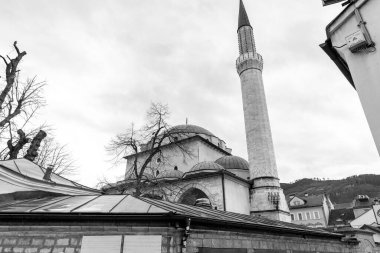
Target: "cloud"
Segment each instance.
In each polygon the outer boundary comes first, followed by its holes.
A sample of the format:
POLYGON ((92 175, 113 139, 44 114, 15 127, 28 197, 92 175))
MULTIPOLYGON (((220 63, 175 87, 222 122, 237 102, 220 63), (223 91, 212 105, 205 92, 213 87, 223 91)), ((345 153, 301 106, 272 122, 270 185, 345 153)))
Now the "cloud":
MULTIPOLYGON (((2 6, 3 10, 0 20, 1 31, 0 52, 12 52, 11 42, 17 38, 21 47, 29 53, 21 65, 23 76, 37 75, 49 84, 45 92, 48 104, 40 118, 54 126, 58 140, 68 145, 81 167, 80 183, 95 185, 97 179, 106 174, 116 177, 123 174, 123 167, 111 168, 104 147, 115 134, 122 131, 132 123, 141 124, 151 101, 160 101, 168 104, 172 113, 171 124, 184 124, 186 117, 191 124, 203 126, 223 139, 236 155, 247 157, 240 86, 240 81, 235 69, 235 60, 238 55, 236 30, 238 9, 238 1, 200 0, 187 1, 165 0, 137 1, 109 1, 91 0, 78 1, 38 0, 32 1, 23 0, 10 2, 2 6)), ((379 159, 357 95, 333 64, 318 46, 325 38, 324 26, 341 10, 339 5, 323 8, 319 1, 247 1, 245 3, 254 31, 258 50, 264 57, 264 81, 279 172, 282 181, 292 181, 301 177, 343 177, 358 173, 375 173, 379 165, 379 159)))

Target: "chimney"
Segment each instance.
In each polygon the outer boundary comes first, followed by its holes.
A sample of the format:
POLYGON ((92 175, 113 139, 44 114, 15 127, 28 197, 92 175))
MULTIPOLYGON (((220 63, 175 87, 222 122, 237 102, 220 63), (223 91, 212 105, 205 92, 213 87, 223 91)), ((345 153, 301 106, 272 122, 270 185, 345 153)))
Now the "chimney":
POLYGON ((194 204, 194 206, 202 207, 212 209, 212 206, 210 200, 207 198, 199 198, 198 200, 197 198, 194 204))
POLYGON ((49 181, 51 181, 51 175, 53 171, 54 167, 53 165, 49 165, 45 172, 43 179, 49 181))

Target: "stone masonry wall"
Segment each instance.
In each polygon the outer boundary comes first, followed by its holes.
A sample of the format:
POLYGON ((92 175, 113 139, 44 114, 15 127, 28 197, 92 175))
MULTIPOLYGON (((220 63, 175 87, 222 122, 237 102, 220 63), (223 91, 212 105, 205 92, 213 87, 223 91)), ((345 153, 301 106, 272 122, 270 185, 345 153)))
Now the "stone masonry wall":
POLYGON ((187 241, 186 253, 192 253, 199 252, 201 248, 243 249, 247 249, 247 253, 254 253, 258 252, 263 253, 305 253, 309 252, 318 253, 358 253, 377 252, 376 249, 369 251, 365 251, 365 249, 359 245, 357 246, 352 246, 335 239, 328 240, 309 238, 311 239, 306 239, 301 236, 294 237, 290 236, 273 235, 264 233, 252 233, 200 230, 192 230, 187 241))
POLYGON ((181 230, 167 227, 153 227, 147 226, 143 227, 135 226, 101 226, 98 225, 94 226, 0 226, 0 253, 80 253, 81 243, 83 236, 120 235, 162 235, 162 253, 175 253, 180 252, 181 236, 181 230))

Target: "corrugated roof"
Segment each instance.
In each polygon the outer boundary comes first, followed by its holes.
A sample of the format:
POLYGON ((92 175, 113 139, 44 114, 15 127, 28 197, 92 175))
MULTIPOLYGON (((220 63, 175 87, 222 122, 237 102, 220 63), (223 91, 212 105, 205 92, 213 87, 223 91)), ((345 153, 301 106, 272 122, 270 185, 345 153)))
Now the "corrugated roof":
POLYGON ((6 205, 0 206, 0 217, 6 215, 10 216, 23 214, 28 215, 39 214, 44 213, 45 217, 50 214, 55 215, 60 214, 68 215, 83 214, 75 217, 82 217, 86 214, 91 214, 95 223, 97 221, 94 215, 98 215, 103 218, 105 214, 114 216, 121 215, 148 215, 146 216, 159 214, 166 215, 170 214, 179 217, 189 217, 198 222, 214 222, 215 224, 236 225, 260 229, 282 231, 287 233, 308 234, 319 236, 333 236, 338 237, 341 235, 328 232, 324 230, 309 228, 304 226, 258 217, 198 207, 164 201, 145 198, 136 198, 130 195, 104 195, 100 196, 94 195, 86 195, 84 196, 76 196, 40 199, 13 202, 6 205))

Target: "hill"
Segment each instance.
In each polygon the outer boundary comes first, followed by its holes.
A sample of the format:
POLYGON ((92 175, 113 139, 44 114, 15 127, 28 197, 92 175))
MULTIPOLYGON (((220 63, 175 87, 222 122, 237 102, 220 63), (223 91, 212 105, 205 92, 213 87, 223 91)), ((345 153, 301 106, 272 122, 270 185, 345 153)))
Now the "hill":
POLYGON ((281 185, 286 195, 293 194, 301 194, 308 193, 309 195, 325 193, 329 195, 332 202, 335 203, 345 203, 350 202, 359 194, 363 195, 367 195, 370 197, 380 197, 380 175, 366 174, 362 175, 348 177, 344 179, 336 180, 324 180, 316 178, 312 179, 306 178, 298 180, 293 183, 282 183, 281 185))

